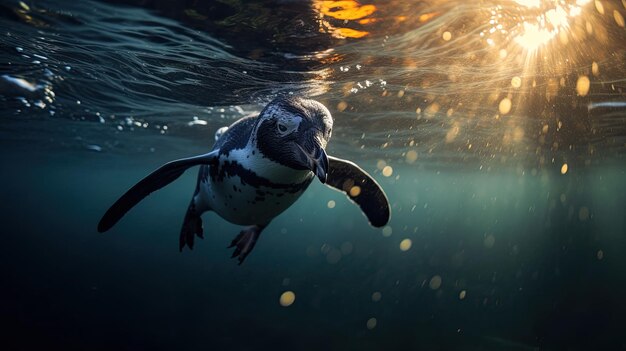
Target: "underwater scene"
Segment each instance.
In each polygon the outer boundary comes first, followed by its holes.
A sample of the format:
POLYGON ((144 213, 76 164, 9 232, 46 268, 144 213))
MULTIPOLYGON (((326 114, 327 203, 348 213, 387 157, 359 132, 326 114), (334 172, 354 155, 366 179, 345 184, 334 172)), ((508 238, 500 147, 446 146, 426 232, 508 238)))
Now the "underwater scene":
POLYGON ((0 0, 0 216, 2 225, 0 311, 4 350, 626 350, 626 0, 417 0, 413 1, 195 0, 0 0), (296 184, 296 178, 273 179, 269 168, 302 175, 301 196, 281 212, 265 199, 271 186, 295 193, 280 184, 296 184), (198 155, 203 157, 170 164, 132 190, 101 224, 106 211, 131 187, 165 163, 198 155), (205 203, 223 190, 223 200, 241 204, 237 214, 205 203), (306 105, 333 116, 332 134, 328 120, 312 120, 306 105), (275 101, 302 101, 318 100, 328 110, 308 102, 273 110, 275 101), (367 182, 354 184, 354 169, 350 162, 359 166, 367 182), (223 128, 245 117, 251 129, 223 128), (239 155, 256 160, 234 166, 227 158, 239 155), (316 147, 295 139, 311 131, 316 147), (258 136, 272 141, 263 149, 253 149, 258 136), (261 195, 249 201, 237 184, 261 195), (243 217, 261 213, 274 213, 252 223, 243 217), (271 111, 288 111, 277 121, 271 111))

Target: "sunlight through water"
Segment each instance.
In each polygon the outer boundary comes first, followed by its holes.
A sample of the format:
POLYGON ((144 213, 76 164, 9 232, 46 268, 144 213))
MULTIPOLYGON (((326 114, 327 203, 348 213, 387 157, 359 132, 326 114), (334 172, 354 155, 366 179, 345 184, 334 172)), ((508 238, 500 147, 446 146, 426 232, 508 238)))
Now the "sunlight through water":
POLYGON ((534 0, 530 1, 524 0, 517 0, 516 2, 529 8, 541 8, 540 12, 536 17, 526 20, 524 15, 524 21, 522 22, 523 32, 515 37, 515 42, 528 50, 532 51, 554 39, 560 32, 568 30, 571 19, 580 15, 582 6, 586 5, 591 0, 579 0, 573 5, 561 0, 555 1, 548 1, 534 0))

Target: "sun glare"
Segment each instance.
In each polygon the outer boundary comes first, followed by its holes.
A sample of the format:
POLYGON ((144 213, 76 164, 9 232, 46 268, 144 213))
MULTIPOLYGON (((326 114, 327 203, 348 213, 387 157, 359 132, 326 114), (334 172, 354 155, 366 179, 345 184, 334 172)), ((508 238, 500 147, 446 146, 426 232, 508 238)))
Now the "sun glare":
POLYGON ((527 50, 532 51, 536 50, 539 47, 544 45, 555 37, 557 33, 556 31, 551 31, 541 27, 536 24, 531 24, 527 22, 523 22, 523 34, 518 35, 514 40, 518 44, 527 50))
POLYGON ((565 31, 569 28, 569 20, 580 15, 582 11, 582 7, 591 0, 579 0, 574 4, 569 4, 564 1, 517 0, 517 2, 528 7, 532 7, 541 8, 541 12, 533 19, 522 22, 522 33, 516 36, 514 41, 526 50, 533 51, 546 44, 556 37, 560 32, 565 31))
POLYGON ((514 17, 516 22, 507 26, 501 13, 502 7, 498 6, 492 9, 492 14, 490 22, 492 26, 488 30, 484 31, 483 35, 489 35, 495 33, 503 34, 524 50, 529 52, 533 52, 546 45, 556 38, 567 34, 573 19, 581 15, 583 7, 592 1, 590 0, 514 0, 515 3, 519 5, 516 12, 518 12, 514 17))

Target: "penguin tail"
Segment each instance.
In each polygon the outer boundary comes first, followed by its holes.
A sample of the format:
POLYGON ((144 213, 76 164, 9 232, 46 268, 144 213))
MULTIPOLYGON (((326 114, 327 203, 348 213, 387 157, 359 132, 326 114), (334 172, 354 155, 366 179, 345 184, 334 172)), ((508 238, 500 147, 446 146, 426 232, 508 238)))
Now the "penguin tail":
POLYGON ((193 249, 195 235, 202 239, 203 237, 203 226, 201 216, 202 212, 197 211, 193 198, 188 208, 182 226, 180 234, 179 243, 179 249, 182 253, 183 248, 187 246, 191 249, 193 249))

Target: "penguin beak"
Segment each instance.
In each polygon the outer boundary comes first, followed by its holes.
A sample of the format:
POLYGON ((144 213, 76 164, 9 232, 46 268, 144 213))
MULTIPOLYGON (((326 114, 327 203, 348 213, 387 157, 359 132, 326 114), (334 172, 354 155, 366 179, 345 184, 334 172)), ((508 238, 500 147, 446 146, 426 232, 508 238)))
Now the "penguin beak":
POLYGON ((300 145, 296 144, 306 158, 307 166, 318 178, 324 185, 327 181, 328 167, 329 162, 328 157, 324 149, 320 146, 316 146, 312 154, 304 150, 300 145))
POLYGON ((323 148, 319 147, 317 150, 318 156, 315 160, 314 172, 321 182, 321 183, 325 184, 327 180, 328 170, 328 165, 329 163, 327 154, 323 148))

